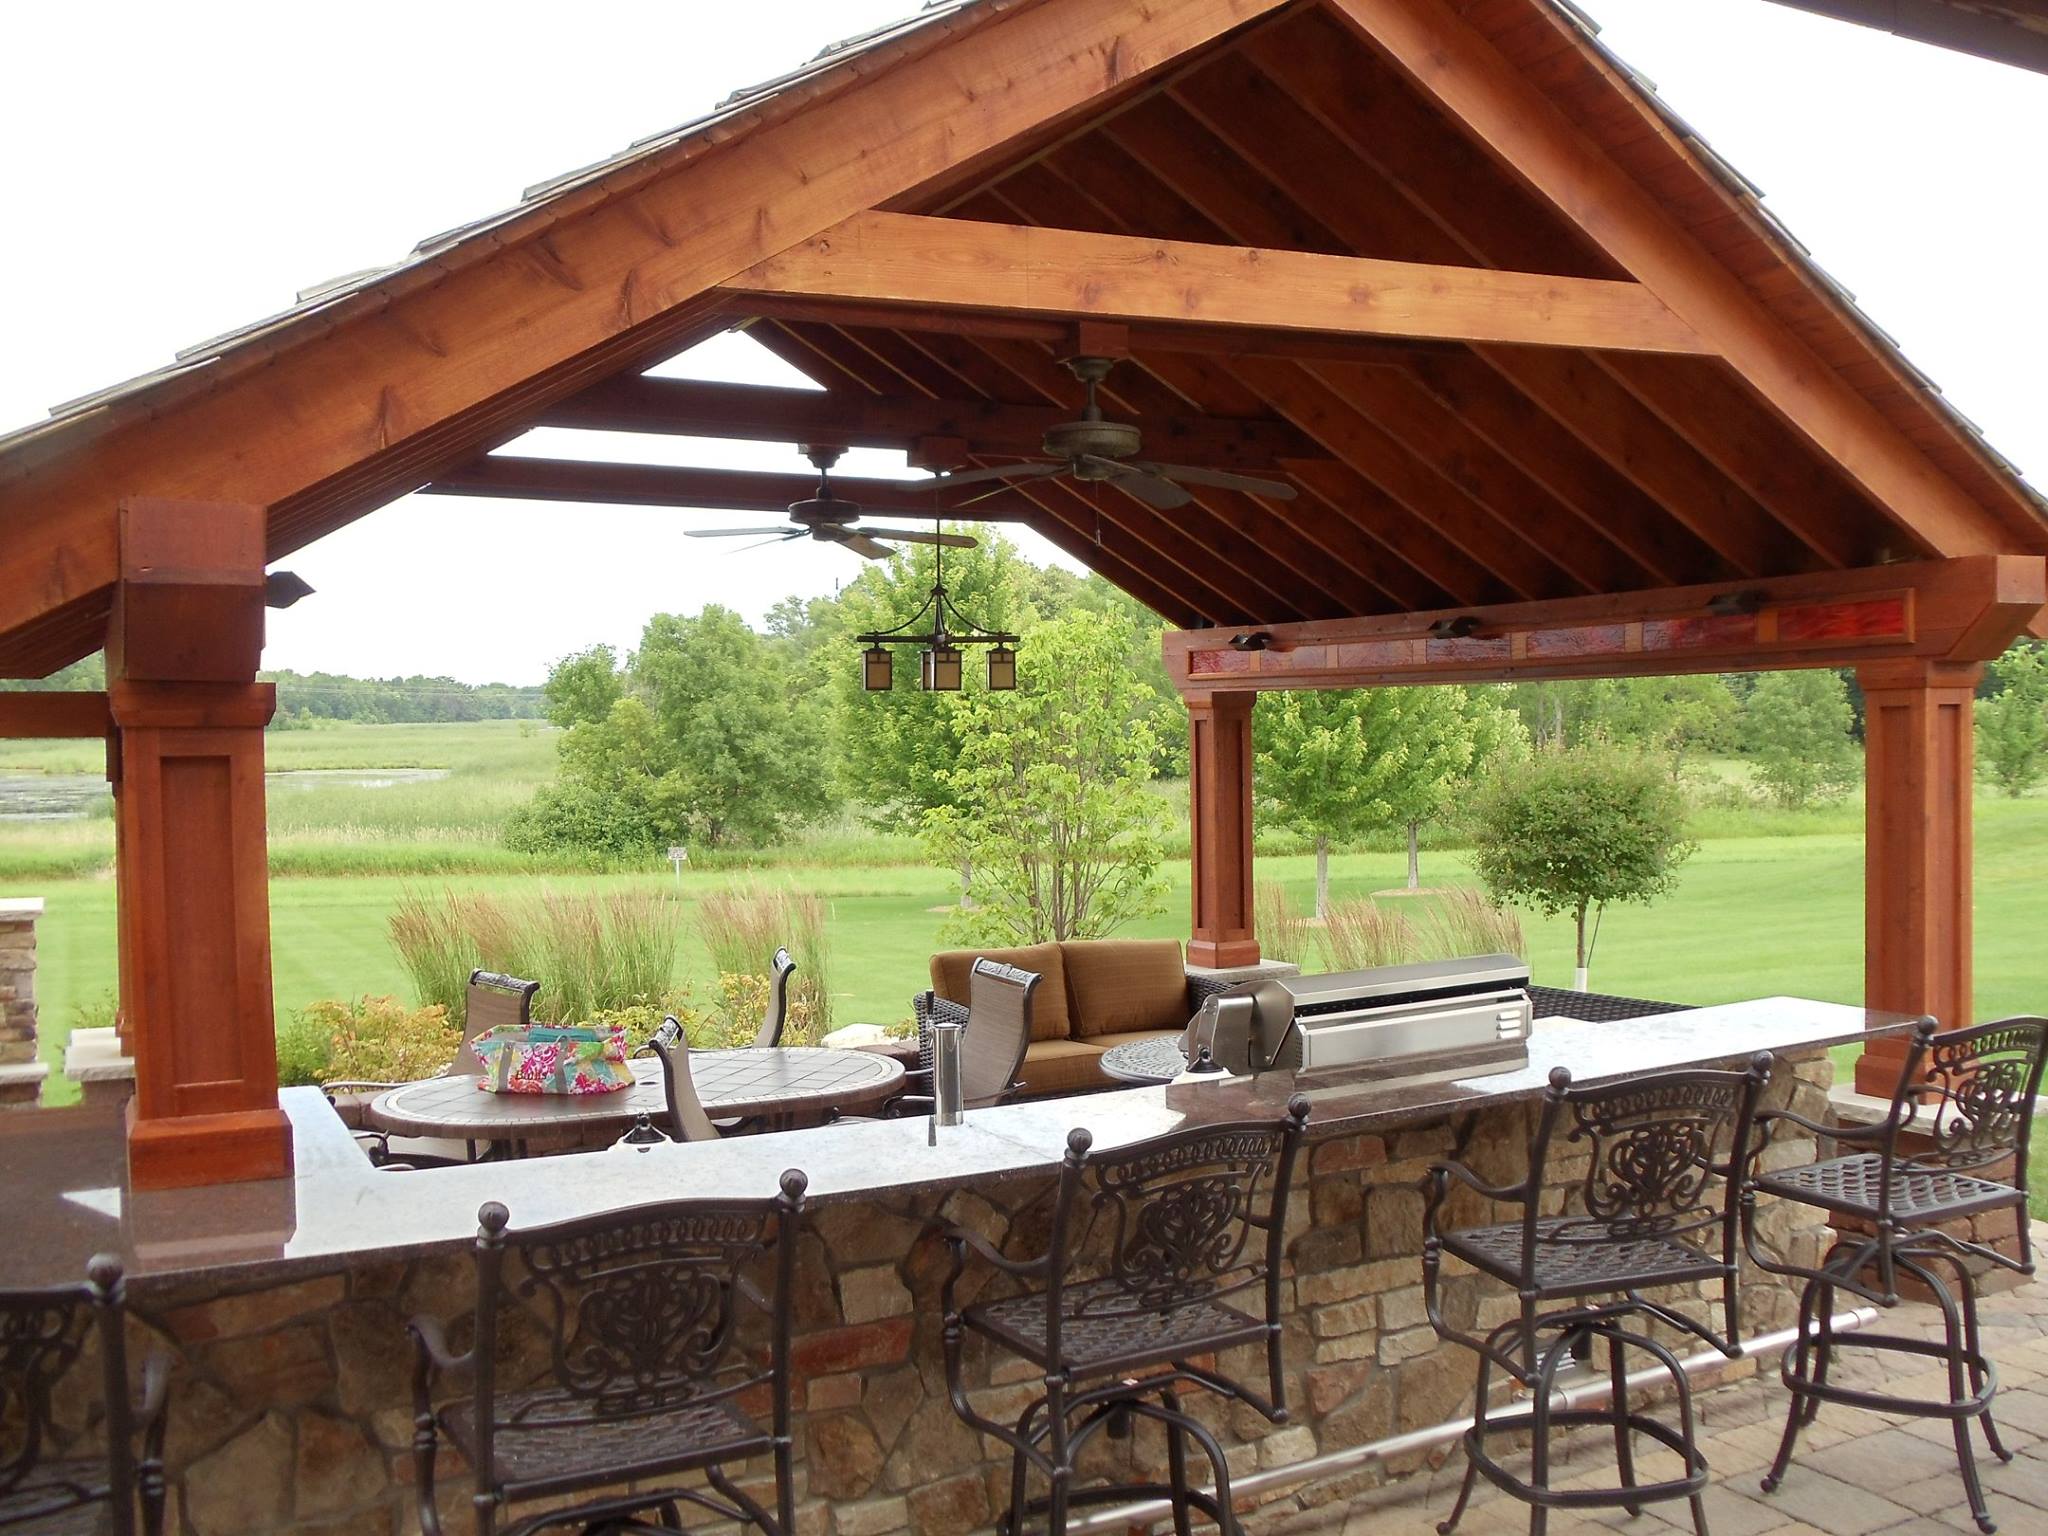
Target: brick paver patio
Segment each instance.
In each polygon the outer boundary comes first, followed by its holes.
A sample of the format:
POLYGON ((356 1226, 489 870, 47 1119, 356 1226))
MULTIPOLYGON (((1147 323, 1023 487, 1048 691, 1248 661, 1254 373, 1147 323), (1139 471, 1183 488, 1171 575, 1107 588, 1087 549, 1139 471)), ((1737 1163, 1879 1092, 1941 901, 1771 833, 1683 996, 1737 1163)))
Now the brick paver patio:
MULTIPOLYGON (((1824 1406, 1817 1422, 1804 1431, 1782 1487, 1766 1497, 1758 1480, 1773 1455, 1785 1419, 1786 1395, 1773 1360, 1755 1374, 1697 1395, 1701 1442, 1713 1472, 1706 1503, 1712 1536, 1882 1536, 1977 1531, 1967 1510, 1947 1424, 1824 1406)), ((2048 1531, 2048 1282, 2039 1282, 1984 1300, 1985 1342, 2002 1387, 1993 1414, 2015 1461, 2000 1464, 1977 1437, 1980 1470, 2001 1536, 2041 1536, 2048 1531)), ((1439 1469, 1368 1491, 1323 1511, 1298 1514, 1275 1527, 1289 1536, 1431 1536, 1452 1505, 1464 1468, 1463 1454, 1453 1447, 1439 1469)), ((1633 1521, 1623 1510, 1551 1513, 1550 1536, 1623 1530, 1658 1536, 1692 1529, 1687 1504, 1679 1500, 1649 1507, 1633 1521)), ((1604 1429, 1575 1435, 1554 1465, 1557 1486, 1611 1486, 1614 1479, 1612 1436, 1604 1429)), ((1461 1536, 1503 1536, 1528 1530, 1528 1508, 1482 1484, 1458 1529, 1461 1536)), ((1903 1306, 1881 1324, 1886 1330, 1939 1336, 1938 1313, 1930 1306, 1903 1306)), ((1946 1395, 1946 1375, 1940 1366, 1894 1376, 1886 1388, 1925 1397, 1946 1395)), ((1638 1476, 1671 1476, 1678 1462, 1638 1440, 1638 1476)), ((1875 1383, 1878 1369, 1869 1356, 1848 1354, 1835 1378, 1875 1383)))

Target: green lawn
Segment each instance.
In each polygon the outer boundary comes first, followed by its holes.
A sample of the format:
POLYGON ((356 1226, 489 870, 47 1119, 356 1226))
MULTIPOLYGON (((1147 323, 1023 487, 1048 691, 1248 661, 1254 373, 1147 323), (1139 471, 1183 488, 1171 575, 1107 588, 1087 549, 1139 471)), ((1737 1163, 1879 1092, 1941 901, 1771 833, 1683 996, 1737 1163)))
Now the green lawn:
MULTIPOLYGON (((273 768, 447 767, 450 778, 372 789, 340 785, 272 790, 275 995, 281 1015, 318 999, 408 990, 385 936, 385 919, 402 888, 448 885, 506 890, 669 881, 667 873, 590 874, 544 869, 497 846, 496 823, 552 770, 553 733, 526 722, 464 726, 360 726, 273 735, 269 752, 273 768)), ((1600 935, 1591 973, 1595 989, 1699 1004, 1781 992, 1852 1002, 1860 998, 1863 940, 1860 814, 1852 802, 1799 814, 1721 807, 1700 815, 1702 841, 1674 896, 1652 908, 1611 911, 1600 935)), ((948 874, 919 864, 913 840, 876 834, 850 818, 765 857, 762 878, 792 881, 830 900, 831 982, 838 1022, 903 1020, 956 887, 948 874)), ((76 1009, 108 994, 114 979, 114 908, 107 821, 0 825, 0 878, 7 893, 44 896, 39 984, 44 1055, 57 1065, 76 1009)), ((1977 1005, 1980 1017, 2048 1007, 2048 971, 2039 936, 2048 932, 2048 797, 1978 800, 1977 1005)), ((1338 897, 1395 887, 1405 878, 1402 853, 1394 850, 1336 855, 1332 882, 1338 897)), ((0 744, 0 773, 96 771, 96 750, 74 744, 0 744)), ((1527 920, 1537 980, 1569 984, 1572 940, 1568 922, 1527 920)), ((1258 877, 1285 883, 1303 909, 1312 899, 1312 859, 1297 853, 1265 853, 1258 877)), ((1165 910, 1129 930, 1136 935, 1185 936, 1188 905, 1186 864, 1177 863, 1165 910)), ((1428 852, 1422 870, 1429 886, 1470 881, 1469 861, 1459 852, 1428 852)), ((707 991, 709 963, 694 936, 685 936, 682 978, 707 991)), ((695 868, 681 883, 686 898, 733 879, 723 868, 695 868)), ((50 1097, 66 1097, 70 1085, 53 1077, 50 1097)))

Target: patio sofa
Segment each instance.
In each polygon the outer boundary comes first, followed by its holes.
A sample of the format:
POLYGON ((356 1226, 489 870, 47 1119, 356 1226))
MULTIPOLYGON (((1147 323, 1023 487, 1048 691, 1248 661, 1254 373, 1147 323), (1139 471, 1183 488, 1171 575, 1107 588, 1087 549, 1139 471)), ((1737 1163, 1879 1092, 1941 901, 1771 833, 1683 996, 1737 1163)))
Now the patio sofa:
POLYGON ((976 958, 985 957, 1043 976, 1034 998, 1031 1038, 1021 1067, 1021 1097, 1069 1094, 1114 1085, 1098 1066, 1104 1052, 1114 1046, 1181 1032, 1206 996, 1227 984, 1188 975, 1177 940, 1074 940, 1005 949, 944 951, 930 957, 931 992, 918 1000, 921 1025, 927 1016, 965 1020, 970 970, 976 958))

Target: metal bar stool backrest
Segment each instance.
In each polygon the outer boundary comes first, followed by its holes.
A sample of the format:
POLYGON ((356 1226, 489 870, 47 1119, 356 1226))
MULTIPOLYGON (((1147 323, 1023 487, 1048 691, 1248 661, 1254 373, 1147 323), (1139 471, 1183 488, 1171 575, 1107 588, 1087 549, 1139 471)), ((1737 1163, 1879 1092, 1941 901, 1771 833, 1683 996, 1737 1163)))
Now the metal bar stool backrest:
POLYGON ((751 1044, 756 1047, 773 1047, 780 1045, 787 1021, 791 978, 798 968, 786 948, 778 948, 773 957, 769 982, 769 993, 762 1021, 751 1044))
POLYGON ((525 1027, 531 1024, 532 1003, 541 983, 477 969, 470 972, 465 1001, 464 1039, 446 1073, 452 1076, 480 1076, 482 1069, 469 1044, 490 1029, 501 1027, 525 1027))
POLYGON ((133 1428, 125 1351, 123 1267, 112 1255, 98 1255, 87 1265, 88 1280, 82 1284, 32 1289, 0 1290, 0 1500, 25 1506, 9 1515, 50 1514, 90 1504, 107 1503, 114 1536, 131 1536, 135 1529, 133 1428), (97 1331, 107 1453, 105 1478, 49 1484, 35 1475, 63 1447, 53 1397, 58 1382, 78 1363, 97 1331))
POLYGON ((961 1080, 966 1107, 980 1107, 1000 1101, 1015 1084, 1030 1041, 1035 995, 1043 976, 983 957, 975 960, 971 969, 968 1020, 962 1040, 961 1080))
MULTIPOLYGON (((479 1209, 474 1385, 478 1467, 494 1467, 493 1442, 500 1434, 544 1429, 556 1435, 613 1425, 629 1432, 635 1420, 727 1402, 766 1386, 772 1400, 773 1435, 785 1441, 790 1431, 790 1337, 796 1240, 808 1181, 800 1170, 783 1173, 778 1197, 752 1200, 687 1200, 644 1205, 576 1221, 511 1231, 507 1207, 492 1201, 479 1209), (515 1410, 501 1412, 495 1371, 500 1322, 508 1297, 541 1322, 549 1341, 549 1370, 541 1388, 517 1392, 515 1410), (764 1322, 770 1336, 765 1369, 756 1363, 741 1334, 750 1314, 764 1322), (507 1280, 507 1253, 519 1259, 507 1280)), ((660 1462, 675 1448, 650 1444, 649 1461, 660 1462)))
POLYGON ((2028 1187, 2028 1159, 2033 1111, 2048 1058, 2048 1018, 2015 1017, 1938 1034, 1932 1019, 1921 1021, 1912 1038, 1878 1147, 1881 1159, 1880 1220, 1887 1216, 1894 1170, 1992 1174, 2024 1194, 2028 1187), (1927 1144, 1901 1151, 1901 1137, 1908 1134, 1927 1144), (2010 1177, 1999 1168, 2010 1159, 2010 1177))
POLYGON ((671 1034, 668 1027, 675 1020, 669 1019, 648 1043, 661 1062, 665 1096, 671 1125, 677 1138, 683 1141, 707 1141, 719 1139, 720 1133, 704 1109, 695 1088, 690 1063, 690 1048, 679 1027, 671 1034))
MULTIPOLYGON (((1280 1311, 1287 1208, 1295 1159, 1310 1108, 1306 1096, 1295 1095, 1280 1119, 1218 1124, 1158 1136, 1108 1152, 1096 1152, 1087 1129, 1070 1131, 1055 1204, 1047 1263, 1046 1352, 1056 1368, 1064 1368, 1061 1343, 1062 1319, 1086 1319, 1090 1324, 1164 1321, 1256 1292, 1263 1319, 1273 1405, 1284 1406, 1280 1311), (1085 1280, 1069 1274, 1079 1260, 1093 1264, 1099 1250, 1103 1265, 1099 1276, 1085 1280)), ((1144 1325, 1145 1333, 1171 1333, 1173 1329, 1144 1325)))
POLYGON ((1530 1148, 1530 1194, 1521 1213, 1521 1273, 1534 1278, 1540 1250, 1584 1253, 1591 1264, 1607 1263, 1618 1245, 1643 1240, 1678 1241, 1705 1251, 1717 1232, 1725 1292, 1728 1341, 1733 1344, 1738 1330, 1737 1285, 1742 1180, 1754 1137, 1755 1117, 1773 1062, 1762 1052, 1743 1071, 1699 1070, 1664 1072, 1597 1086, 1573 1087, 1568 1069, 1553 1068, 1530 1148), (1562 1185, 1561 1200, 1541 1198, 1553 1158, 1585 1156, 1585 1172, 1562 1185))

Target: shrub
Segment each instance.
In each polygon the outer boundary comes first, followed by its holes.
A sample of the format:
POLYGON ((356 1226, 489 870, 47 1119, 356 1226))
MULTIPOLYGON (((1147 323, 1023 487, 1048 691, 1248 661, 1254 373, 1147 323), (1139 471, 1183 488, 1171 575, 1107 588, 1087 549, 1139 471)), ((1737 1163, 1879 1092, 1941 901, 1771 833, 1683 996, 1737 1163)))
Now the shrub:
POLYGON ((1263 957, 1299 964, 1308 960, 1311 942, 1307 920, 1294 906, 1286 888, 1277 881, 1258 883, 1255 893, 1255 929, 1263 957))
POLYGON ((321 1081, 413 1081, 435 1075, 450 1063, 462 1041, 462 1031, 441 1004, 412 1008, 389 996, 371 996, 348 1001, 329 1000, 313 1003, 299 1012, 298 1028, 326 1033, 330 1049, 321 1081))
POLYGON ((325 1021, 307 1018, 307 1009, 292 1012, 279 1022, 276 1033, 277 1074, 280 1087, 320 1084, 330 1076, 331 1028, 325 1021))
POLYGON ((541 981, 534 1017, 561 1020, 586 1019, 598 1011, 657 1001, 670 994, 681 932, 682 901, 661 889, 624 888, 597 892, 540 892, 533 897, 507 898, 484 893, 444 891, 439 899, 414 890, 403 893, 389 921, 390 936, 421 1005, 440 1005, 458 1025, 465 1018, 467 980, 472 969, 481 968, 541 981))
POLYGON ((811 1044, 831 1027, 825 904, 819 897, 790 888, 748 883, 707 894, 698 905, 698 927, 719 978, 719 1008, 725 1027, 744 1037, 753 1034, 765 1008, 770 966, 775 949, 786 946, 796 963, 784 1038, 788 1044, 811 1044))
POLYGON ((1401 912, 1381 907, 1368 898, 1356 898, 1331 905, 1322 937, 1322 945, 1327 965, 1333 970, 1355 970, 1403 963, 1415 957, 1419 942, 1413 927, 1401 912))
POLYGON ((1484 892, 1467 886, 1447 890, 1424 920, 1421 937, 1422 958, 1434 959, 1496 953, 1526 957, 1527 949, 1519 916, 1489 899, 1484 892))

